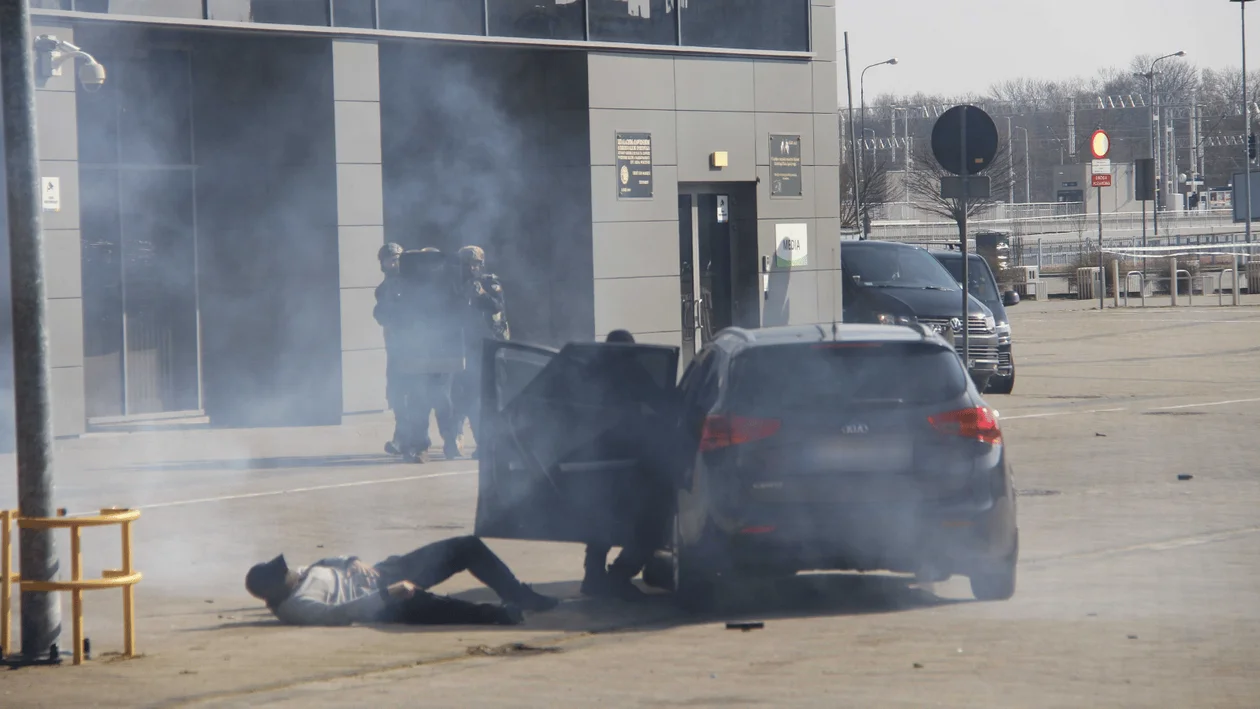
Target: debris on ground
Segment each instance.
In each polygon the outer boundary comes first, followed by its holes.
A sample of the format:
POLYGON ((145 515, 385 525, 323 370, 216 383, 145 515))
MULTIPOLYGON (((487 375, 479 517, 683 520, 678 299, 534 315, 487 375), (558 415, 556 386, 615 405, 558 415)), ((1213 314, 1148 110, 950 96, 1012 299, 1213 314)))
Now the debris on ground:
POLYGON ((1136 635, 1129 635, 1126 637, 1130 640, 1134 640, 1138 639, 1138 636, 1136 635))
POLYGON ((765 626, 764 622, 730 622, 726 623, 726 629, 731 630, 739 630, 746 632, 757 629, 763 629, 765 626))
POLYGON ((504 645, 493 647, 485 645, 470 646, 467 650, 467 654, 471 656, 499 657, 521 655, 531 655, 557 653, 563 651, 556 647, 543 647, 533 646, 523 643, 511 643, 504 645))
POLYGON ((915 662, 917 663, 913 663, 913 668, 916 669, 922 669, 924 666, 920 663, 915 662))
POLYGON ((1176 478, 1180 481, 1187 481, 1193 479, 1193 475, 1187 474, 1179 474, 1176 478))
POLYGON ((1107 435, 1105 434, 1096 432, 1095 435, 1097 437, 1107 437, 1107 435))

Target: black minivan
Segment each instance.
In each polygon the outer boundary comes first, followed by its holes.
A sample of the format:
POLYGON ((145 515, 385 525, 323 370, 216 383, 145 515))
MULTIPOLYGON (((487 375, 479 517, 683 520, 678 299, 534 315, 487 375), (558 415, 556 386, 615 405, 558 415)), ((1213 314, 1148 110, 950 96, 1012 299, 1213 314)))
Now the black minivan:
MULTIPOLYGON (((957 344, 962 331, 961 287, 946 268, 924 248, 900 243, 872 241, 844 242, 841 253, 843 322, 851 324, 911 325, 918 323, 926 325, 957 344)), ((999 373, 999 336, 994 315, 986 305, 972 294, 967 318, 970 350, 968 370, 982 392, 999 373)))
MULTIPOLYGON (((997 375, 991 379, 984 391, 988 393, 1007 394, 1012 393, 1015 381, 1015 368, 1013 357, 1011 324, 1005 308, 1019 303, 1019 296, 1014 290, 1001 293, 996 279, 988 262, 978 254, 968 254, 969 266, 970 294, 980 300, 993 314, 998 335, 999 366, 997 375)), ((957 251, 935 251, 931 254, 947 269, 958 283, 962 284, 962 254, 957 251)))

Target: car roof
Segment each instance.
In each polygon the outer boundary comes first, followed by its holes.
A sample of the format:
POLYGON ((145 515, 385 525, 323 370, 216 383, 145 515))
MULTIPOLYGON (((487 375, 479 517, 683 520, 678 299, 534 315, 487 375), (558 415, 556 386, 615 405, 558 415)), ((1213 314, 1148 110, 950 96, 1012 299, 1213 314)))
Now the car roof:
POLYGON ((815 342, 920 342, 931 341, 935 336, 930 337, 922 330, 905 326, 857 324, 838 324, 833 325, 813 325, 779 326, 754 329, 728 328, 718 333, 717 340, 727 340, 733 351, 764 346, 782 345, 815 342))
MULTIPOLYGON (((957 251, 931 251, 930 253, 939 260, 949 259, 952 260, 961 260, 961 253, 957 251)), ((973 252, 968 254, 969 260, 984 261, 983 257, 973 252)))
POLYGON ((843 251, 847 249, 857 248, 880 249, 913 249, 927 251, 923 247, 913 244, 888 241, 861 240, 857 241, 846 241, 841 244, 841 257, 843 260, 843 251))

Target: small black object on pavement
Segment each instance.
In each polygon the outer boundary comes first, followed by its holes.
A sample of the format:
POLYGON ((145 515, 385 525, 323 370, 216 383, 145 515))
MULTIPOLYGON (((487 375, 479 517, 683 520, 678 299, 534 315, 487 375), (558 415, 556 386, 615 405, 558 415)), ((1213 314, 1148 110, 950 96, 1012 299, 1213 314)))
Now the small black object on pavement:
POLYGON ((726 623, 726 629, 736 630, 737 629, 746 632, 757 629, 763 629, 765 626, 764 622, 755 621, 757 622, 730 622, 726 623))

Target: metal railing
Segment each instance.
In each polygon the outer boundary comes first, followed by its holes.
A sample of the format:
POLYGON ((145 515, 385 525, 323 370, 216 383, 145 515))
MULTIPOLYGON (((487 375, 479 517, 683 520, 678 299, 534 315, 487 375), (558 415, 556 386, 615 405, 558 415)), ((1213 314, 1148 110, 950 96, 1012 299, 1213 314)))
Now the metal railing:
POLYGON ((1126 274, 1124 282, 1123 294, 1124 307, 1129 307, 1129 302, 1130 284, 1132 277, 1136 275, 1139 279, 1139 292, 1142 307, 1146 307, 1146 281, 1145 272, 1138 270, 1133 270, 1126 274))
POLYGON ((56 518, 22 517, 14 510, 0 510, 0 659, 10 646, 12 587, 16 583, 23 592, 50 592, 67 591, 71 593, 73 608, 73 661, 76 666, 83 663, 87 650, 84 636, 82 595, 83 591, 123 588, 124 656, 135 657, 134 587, 143 576, 133 568, 131 523, 141 516, 138 510, 108 508, 100 510, 98 515, 69 517, 60 509, 56 518), (23 579, 12 571, 12 528, 15 521, 19 529, 68 529, 70 534, 71 580, 43 582, 23 579), (81 528, 119 525, 121 529, 121 552, 122 570, 104 570, 100 579, 84 579, 82 575, 81 528))

